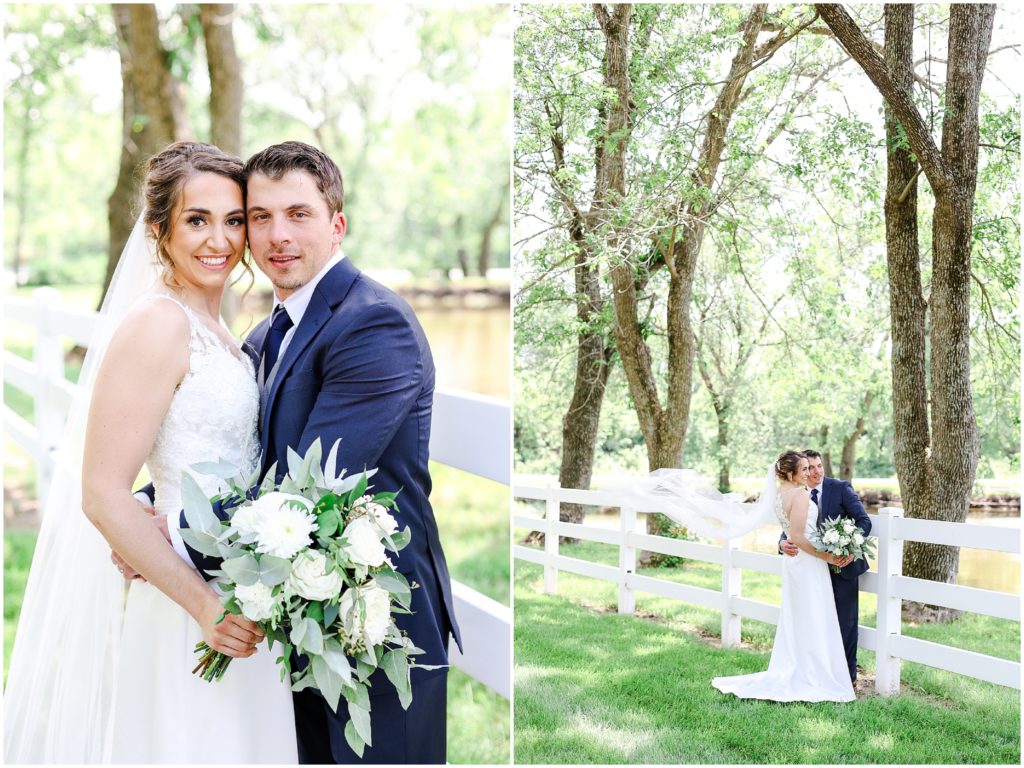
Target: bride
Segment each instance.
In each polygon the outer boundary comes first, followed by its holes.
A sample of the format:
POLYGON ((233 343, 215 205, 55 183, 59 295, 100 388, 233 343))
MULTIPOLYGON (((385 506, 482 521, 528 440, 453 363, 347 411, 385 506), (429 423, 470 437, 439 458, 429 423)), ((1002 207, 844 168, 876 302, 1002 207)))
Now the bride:
MULTIPOLYGON (((222 610, 217 593, 168 542, 164 515, 180 511, 180 478, 196 462, 222 460, 250 472, 258 462, 258 391, 251 363, 220 317, 220 301, 232 270, 243 260, 246 234, 241 162, 210 145, 181 142, 170 146, 150 160, 145 185, 145 211, 124 250, 79 381, 83 400, 72 405, 29 578, 5 691, 5 762, 293 763, 297 761, 291 694, 268 650, 255 651, 262 634, 252 622, 230 615, 218 623, 222 610), (191 673, 197 641, 245 661, 233 665, 221 681, 209 684, 191 673), (155 517, 132 497, 132 485, 145 462, 155 487, 155 517), (109 548, 131 578, 126 583, 109 564, 109 548)), ((194 476, 210 496, 220 489, 207 476, 194 476)))
POLYGON ((827 564, 843 565, 847 562, 825 552, 818 552, 806 537, 816 529, 817 509, 803 485, 806 480, 808 460, 798 452, 788 451, 781 455, 774 466, 779 482, 778 496, 782 513, 780 520, 788 537, 800 550, 795 557, 785 557, 782 561, 782 598, 778 625, 768 669, 760 673, 712 679, 713 686, 724 693, 734 693, 737 697, 781 701, 853 701, 855 696, 847 666, 827 564))

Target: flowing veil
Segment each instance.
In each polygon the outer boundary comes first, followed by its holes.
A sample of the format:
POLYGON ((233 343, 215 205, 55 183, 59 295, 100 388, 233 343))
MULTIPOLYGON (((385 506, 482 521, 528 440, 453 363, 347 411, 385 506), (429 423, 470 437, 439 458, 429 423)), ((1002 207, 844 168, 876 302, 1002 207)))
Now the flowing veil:
POLYGON ((23 601, 4 696, 4 763, 97 763, 110 761, 112 712, 126 583, 109 559, 110 547, 81 509, 81 468, 89 404, 96 376, 110 340, 123 317, 160 275, 160 267, 140 216, 124 248, 94 329, 55 461, 51 483, 23 601))
POLYGON ((778 521, 775 464, 768 469, 760 495, 755 502, 743 503, 733 494, 722 494, 704 478, 692 470, 676 469, 658 469, 646 477, 631 480, 615 489, 619 494, 622 504, 631 506, 641 512, 661 512, 698 535, 715 539, 729 539, 744 535, 764 525, 778 521))

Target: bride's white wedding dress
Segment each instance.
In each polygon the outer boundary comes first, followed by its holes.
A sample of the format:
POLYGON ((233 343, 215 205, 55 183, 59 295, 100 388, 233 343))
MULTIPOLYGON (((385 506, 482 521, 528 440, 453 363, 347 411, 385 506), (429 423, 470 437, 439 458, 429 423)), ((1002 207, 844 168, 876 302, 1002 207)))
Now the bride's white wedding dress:
MULTIPOLYGON (((782 594, 780 614, 769 666, 766 671, 747 675, 713 678, 712 685, 724 693, 732 693, 741 698, 763 699, 783 702, 798 701, 830 701, 847 702, 855 699, 842 642, 827 562, 800 550, 795 557, 782 556, 782 594)), ((810 501, 807 517, 806 534, 813 532, 817 521, 817 506, 810 501)), ((780 514, 784 529, 788 527, 780 514)))
MULTIPOLYGON (((137 579, 130 584, 125 608, 113 719, 112 761, 116 763, 272 763, 297 763, 297 753, 292 698, 288 683, 280 679, 280 668, 274 663, 281 647, 268 650, 264 642, 252 657, 233 660, 221 681, 207 682, 191 672, 198 659, 193 650, 202 637, 199 627, 186 611, 149 583, 137 579)), ((180 484, 182 473, 197 462, 223 460, 252 472, 258 459, 258 390, 250 358, 237 349, 232 350, 186 306, 170 296, 160 296, 182 307, 190 322, 190 368, 173 397, 147 462, 154 486, 156 514, 177 516, 181 508, 180 484)), ((208 495, 218 492, 217 479, 189 471, 208 495)))

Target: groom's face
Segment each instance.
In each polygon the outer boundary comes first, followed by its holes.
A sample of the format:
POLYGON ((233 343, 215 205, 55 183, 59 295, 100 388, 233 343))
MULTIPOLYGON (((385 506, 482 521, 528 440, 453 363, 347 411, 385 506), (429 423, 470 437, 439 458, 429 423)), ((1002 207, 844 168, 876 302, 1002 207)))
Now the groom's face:
POLYGON ((824 476, 824 471, 821 457, 812 457, 808 459, 809 463, 808 470, 808 479, 807 483, 810 488, 814 488, 820 484, 824 476))
POLYGON ((345 218, 341 212, 331 213, 312 175, 303 170, 292 170, 276 180, 258 172, 247 179, 247 209, 249 246, 256 263, 272 282, 279 300, 285 299, 316 276, 336 251, 345 234, 345 218))

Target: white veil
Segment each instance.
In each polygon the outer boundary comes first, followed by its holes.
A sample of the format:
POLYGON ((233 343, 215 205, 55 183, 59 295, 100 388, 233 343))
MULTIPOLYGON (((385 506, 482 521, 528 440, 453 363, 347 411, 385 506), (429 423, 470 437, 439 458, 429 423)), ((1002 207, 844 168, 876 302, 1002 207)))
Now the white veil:
POLYGON ((776 508, 777 494, 775 464, 769 467, 760 495, 755 502, 743 503, 733 494, 723 494, 713 487, 709 481, 692 470, 676 469, 658 469, 646 477, 633 480, 615 489, 619 494, 622 504, 630 506, 641 512, 661 512, 698 535, 719 540, 736 538, 765 525, 779 520, 776 508))
POLYGON ((81 466, 89 404, 99 366, 118 323, 159 276, 160 268, 141 216, 127 241, 106 296, 87 353, 55 461, 51 483, 24 596, 4 696, 4 763, 109 763, 112 709, 126 584, 109 559, 110 546, 81 510, 81 466))

